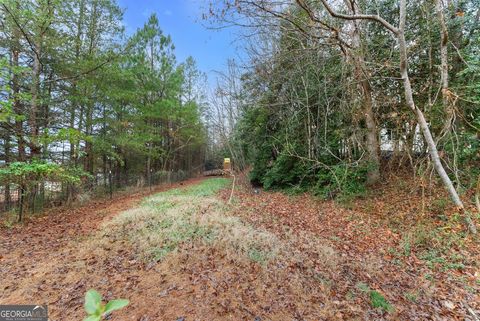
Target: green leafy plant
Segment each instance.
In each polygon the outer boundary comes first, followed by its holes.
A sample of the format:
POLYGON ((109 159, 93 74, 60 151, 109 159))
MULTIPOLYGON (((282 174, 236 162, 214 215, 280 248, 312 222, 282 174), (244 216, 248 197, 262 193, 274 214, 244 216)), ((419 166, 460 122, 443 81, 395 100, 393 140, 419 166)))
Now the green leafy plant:
POLYGON ((348 203, 357 197, 364 195, 366 194, 367 173, 371 170, 373 165, 366 163, 359 163, 354 166, 347 164, 340 164, 331 166, 329 170, 323 169, 317 173, 317 181, 314 190, 315 194, 320 196, 323 198, 329 198, 336 199, 342 203, 348 203))
POLYGON ((42 161, 40 160, 34 160, 27 162, 14 162, 0 168, 0 184, 14 184, 19 186, 21 191, 18 221, 22 221, 24 196, 33 190, 38 184, 48 182, 63 182, 73 184, 79 184, 83 178, 91 177, 90 175, 79 168, 62 166, 56 163, 42 161))
POLYGON ((118 299, 112 300, 105 304, 102 301, 102 297, 95 289, 90 289, 85 296, 85 302, 84 306, 87 316, 83 321, 100 321, 105 316, 116 310, 121 309, 125 307, 129 304, 129 300, 123 299, 118 299))
POLYGON ((29 162, 14 162, 5 167, 0 168, 0 183, 6 183, 8 182, 20 185, 33 185, 47 180, 63 182, 79 183, 81 181, 81 177, 89 175, 78 168, 72 168, 64 167, 58 164, 35 160, 29 162))

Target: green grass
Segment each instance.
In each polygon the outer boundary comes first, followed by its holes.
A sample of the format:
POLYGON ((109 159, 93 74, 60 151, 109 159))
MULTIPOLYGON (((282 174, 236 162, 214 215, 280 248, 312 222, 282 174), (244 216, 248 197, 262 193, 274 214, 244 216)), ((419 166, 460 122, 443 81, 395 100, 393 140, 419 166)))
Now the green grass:
POLYGON ((226 187, 231 183, 231 179, 225 178, 212 178, 204 180, 200 183, 181 188, 172 189, 158 194, 152 197, 161 196, 165 197, 172 196, 189 196, 194 197, 211 196, 216 194, 220 190, 226 187))
POLYGON ((370 301, 371 306, 374 308, 379 309, 386 312, 392 312, 394 309, 393 305, 387 301, 387 299, 380 293, 377 291, 373 290, 372 291, 368 285, 362 282, 358 282, 356 286, 360 291, 365 293, 368 294, 370 301))
POLYGON ((377 308, 378 308, 384 311, 389 312, 393 311, 393 307, 386 299, 383 295, 378 292, 374 290, 369 292, 369 296, 370 294, 370 299, 372 307, 377 308))
POLYGON ((267 252, 261 249, 259 249, 254 246, 248 250, 248 257, 253 261, 258 263, 262 265, 264 265, 269 261, 271 257, 270 253, 267 252))
POLYGON ((172 189, 162 192, 156 194, 147 198, 143 201, 142 205, 152 206, 158 209, 164 209, 176 206, 178 202, 178 197, 188 197, 193 198, 213 196, 222 189, 227 187, 231 182, 231 180, 226 178, 209 178, 197 184, 179 188, 172 189))
POLYGON ((414 303, 417 303, 419 296, 419 292, 417 291, 411 291, 413 292, 408 292, 404 295, 406 299, 414 303))

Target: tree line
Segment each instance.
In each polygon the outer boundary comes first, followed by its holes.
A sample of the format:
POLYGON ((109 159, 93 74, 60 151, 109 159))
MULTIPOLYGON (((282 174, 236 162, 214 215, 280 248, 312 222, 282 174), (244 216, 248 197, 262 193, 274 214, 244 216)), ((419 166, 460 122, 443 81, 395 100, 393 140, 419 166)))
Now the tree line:
POLYGON ((409 168, 414 175, 430 176, 435 173, 464 217, 470 232, 476 233, 475 225, 466 209, 472 200, 461 196, 478 184, 480 166, 480 3, 476 0, 428 0, 422 1, 388 0, 373 1, 351 0, 338 1, 318 0, 271 1, 270 0, 213 1, 207 19, 216 26, 236 25, 243 28, 245 49, 248 53, 247 64, 237 64, 236 71, 225 77, 230 80, 219 85, 218 96, 229 102, 223 104, 218 128, 220 133, 227 131, 224 144, 242 165, 252 165, 251 181, 266 187, 308 189, 326 197, 336 197, 362 193, 368 185, 376 185, 387 169, 409 168), (231 127, 230 114, 238 115, 231 127))
POLYGON ((107 185, 110 178, 114 185, 149 184, 158 177, 180 172, 186 177, 191 172, 201 169, 205 152, 206 130, 202 118, 204 102, 201 85, 204 75, 198 70, 192 57, 181 63, 176 60, 172 39, 162 31, 158 18, 153 14, 145 24, 132 35, 127 36, 122 20, 123 11, 115 0, 1 0, 0 5, 0 97, 1 104, 0 119, 0 177, 6 206, 12 203, 10 189, 19 189, 21 198, 44 194, 48 180, 61 182, 62 194, 68 199, 74 199, 79 191, 79 182, 91 188, 98 185, 107 185))

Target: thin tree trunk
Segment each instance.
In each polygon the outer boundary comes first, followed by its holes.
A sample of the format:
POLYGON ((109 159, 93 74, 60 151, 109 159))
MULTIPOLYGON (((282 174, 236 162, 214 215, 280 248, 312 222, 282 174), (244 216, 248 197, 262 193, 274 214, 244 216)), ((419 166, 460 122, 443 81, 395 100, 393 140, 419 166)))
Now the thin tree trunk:
POLYGON ((408 64, 407 47, 405 38, 406 10, 406 0, 400 0, 400 11, 399 26, 397 28, 378 15, 366 14, 360 14, 346 15, 335 11, 327 0, 320 0, 329 13, 334 17, 346 20, 368 20, 377 22, 381 24, 395 35, 399 43, 400 61, 400 71, 404 86, 404 93, 407 106, 415 113, 424 138, 427 143, 429 153, 435 168, 450 196, 453 202, 464 217, 467 227, 472 234, 477 234, 477 229, 468 212, 465 211, 465 208, 452 182, 446 172, 441 162, 436 145, 422 111, 414 104, 413 93, 410 80, 408 73, 408 64))
MULTIPOLYGON (((25 161, 26 157, 25 143, 24 136, 23 121, 21 117, 15 117, 15 134, 17 139, 18 157, 19 162, 25 161)), ((17 73, 13 71, 12 76, 12 88, 13 106, 13 110, 16 115, 23 115, 23 108, 19 97, 20 87, 17 73)), ((16 69, 19 65, 19 61, 20 47, 19 38, 20 36, 18 28, 15 28, 14 33, 14 39, 12 47, 12 67, 16 69)))
POLYGON ((33 159, 38 157, 40 153, 40 147, 38 143, 38 138, 39 130, 37 121, 37 117, 39 106, 39 89, 41 68, 40 57, 42 50, 43 35, 35 45, 35 49, 36 53, 33 54, 32 80, 31 91, 31 107, 29 115, 30 136, 30 157, 33 159))
MULTIPOLYGON (((77 65, 79 62, 82 43, 83 26, 85 9, 84 0, 80 0, 79 5, 79 14, 76 25, 75 50, 75 64, 77 65)), ((78 104, 74 98, 71 102, 70 119, 70 128, 73 129, 75 128, 75 123, 76 109, 78 108, 78 104)), ((76 165, 77 161, 75 141, 72 137, 70 140, 70 163, 76 165)), ((78 95, 77 88, 77 82, 75 79, 72 84, 72 93, 75 97, 78 95)))
POLYGON ((24 207, 25 189, 25 185, 23 184, 21 184, 19 191, 19 209, 18 218, 18 222, 22 222, 23 218, 24 207))
POLYGON ((400 0, 400 22, 397 36, 398 38, 400 54, 400 71, 404 86, 404 92, 407 106, 415 113, 423 135, 428 146, 430 156, 432 160, 434 167, 446 188, 452 200, 458 209, 464 216, 465 221, 468 228, 472 234, 476 234, 477 230, 475 225, 466 211, 462 202, 452 182, 446 172, 441 162, 436 145, 422 111, 415 105, 413 98, 413 93, 410 80, 408 73, 407 50, 405 37, 406 9, 406 0, 400 0))
MULTIPOLYGON (((5 184, 4 195, 4 210, 8 211, 10 208, 11 202, 10 187, 10 183, 8 180, 5 184)), ((6 167, 11 162, 10 157, 10 147, 11 149, 10 142, 10 136, 8 132, 5 135, 5 144, 4 148, 5 154, 5 163, 6 167)))
POLYGON ((450 131, 452 123, 453 117, 453 111, 449 103, 449 82, 448 49, 448 32, 443 12, 442 0, 436 0, 436 4, 437 16, 441 29, 440 52, 440 57, 441 65, 440 72, 441 76, 442 98, 443 109, 445 114, 444 124, 441 135, 446 135, 450 131))
POLYGON ((86 154, 84 162, 84 170, 89 173, 93 175, 94 173, 94 163, 93 146, 90 137, 93 133, 93 107, 94 109, 93 102, 87 106, 85 125, 87 138, 85 142, 85 154, 86 154))

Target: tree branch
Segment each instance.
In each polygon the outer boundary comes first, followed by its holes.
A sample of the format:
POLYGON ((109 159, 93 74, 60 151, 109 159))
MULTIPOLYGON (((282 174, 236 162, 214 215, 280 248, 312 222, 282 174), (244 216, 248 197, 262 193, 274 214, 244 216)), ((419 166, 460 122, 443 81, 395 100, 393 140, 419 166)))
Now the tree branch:
MULTIPOLYGON (((327 0, 321 0, 322 3, 331 16, 342 19, 347 20, 370 20, 375 21, 380 23, 386 28, 394 34, 397 35, 399 32, 398 28, 397 28, 384 19, 380 16, 379 15, 363 14, 356 14, 352 15, 342 14, 337 12, 329 5, 327 0)), ((298 0, 299 2, 303 2, 305 0, 298 0)))
POLYGON ((30 48, 36 56, 41 65, 43 66, 39 55, 36 49, 30 38, 23 28, 17 20, 14 15, 5 4, 2 4, 2 5, 5 10, 12 18, 15 24, 19 29, 24 36, 28 43, 30 48))

